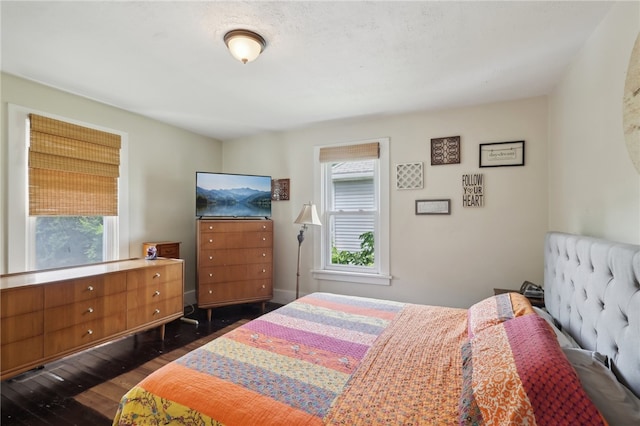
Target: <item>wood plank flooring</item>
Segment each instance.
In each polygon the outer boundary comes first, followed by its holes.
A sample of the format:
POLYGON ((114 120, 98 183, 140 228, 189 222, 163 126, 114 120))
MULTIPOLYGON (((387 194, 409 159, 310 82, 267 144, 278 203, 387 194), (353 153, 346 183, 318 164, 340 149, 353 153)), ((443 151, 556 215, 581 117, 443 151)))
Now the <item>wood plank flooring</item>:
MULTIPOLYGON (((206 310, 197 310, 189 315, 193 308, 187 307, 187 316, 199 320, 198 326, 177 320, 167 324, 165 340, 161 341, 157 329, 126 337, 46 365, 41 368, 27 372, 1 383, 0 425, 58 425, 62 426, 75 425, 111 425, 111 420, 75 401, 74 396, 92 387, 133 369, 159 356, 203 337, 207 336, 240 319, 254 319, 262 314, 260 304, 249 304, 214 309, 211 323, 206 322, 206 310)), ((272 310, 280 306, 267 302, 266 311, 272 310)))

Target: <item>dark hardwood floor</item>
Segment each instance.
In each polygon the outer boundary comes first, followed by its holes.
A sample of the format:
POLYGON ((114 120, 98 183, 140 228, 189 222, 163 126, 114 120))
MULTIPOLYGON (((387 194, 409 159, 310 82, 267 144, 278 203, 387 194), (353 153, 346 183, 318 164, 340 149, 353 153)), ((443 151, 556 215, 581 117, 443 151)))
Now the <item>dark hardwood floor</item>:
MULTIPOLYGON (((32 370, 1 383, 0 425, 110 425, 112 421, 73 400, 74 396, 100 383, 111 379, 165 353, 213 333, 230 324, 241 319, 254 319, 262 314, 260 304, 247 304, 214 309, 211 324, 206 321, 206 311, 187 307, 185 311, 186 315, 199 321, 198 326, 177 320, 167 324, 165 340, 160 342, 158 329, 147 331, 123 338, 46 365, 38 369, 32 370)), ((267 303, 266 312, 275 309, 281 305, 267 303)))

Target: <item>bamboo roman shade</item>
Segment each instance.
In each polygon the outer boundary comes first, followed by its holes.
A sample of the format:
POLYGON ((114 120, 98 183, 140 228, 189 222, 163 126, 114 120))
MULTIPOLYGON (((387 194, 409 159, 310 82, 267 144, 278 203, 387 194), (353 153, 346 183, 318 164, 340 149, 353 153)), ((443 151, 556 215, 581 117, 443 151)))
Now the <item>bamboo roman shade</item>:
POLYGON ((341 146, 320 148, 319 161, 323 163, 327 162, 350 161, 373 159, 379 159, 379 142, 371 142, 373 143, 368 143, 353 145, 345 145, 341 146))
POLYGON ((118 212, 118 183, 120 159, 121 136, 33 114, 30 114, 29 183, 29 214, 33 216, 51 215, 82 216, 116 216, 118 212))

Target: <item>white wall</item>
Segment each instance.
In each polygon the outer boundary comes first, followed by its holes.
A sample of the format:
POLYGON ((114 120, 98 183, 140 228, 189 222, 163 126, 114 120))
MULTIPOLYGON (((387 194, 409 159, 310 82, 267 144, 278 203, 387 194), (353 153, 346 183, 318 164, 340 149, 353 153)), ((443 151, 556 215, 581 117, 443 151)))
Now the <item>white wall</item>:
POLYGON ((185 131, 144 117, 6 74, 1 74, 2 124, 1 174, 2 196, 0 200, 0 210, 2 218, 0 249, 1 253, 0 272, 7 271, 7 209, 11 201, 7 199, 7 111, 7 104, 11 103, 71 119, 119 130, 128 133, 129 179, 129 253, 122 256, 142 257, 142 243, 146 241, 172 240, 181 242, 181 257, 185 259, 186 278, 185 286, 187 291, 195 290, 195 174, 196 170, 217 171, 221 169, 222 161, 221 142, 185 131))
POLYGON ((194 171, 200 170, 263 174, 291 179, 291 200, 272 203, 275 226, 275 301, 291 301, 295 284, 298 227, 292 223, 303 203, 313 198, 313 146, 381 137, 390 137, 392 175, 397 163, 424 161, 426 182, 424 190, 394 190, 395 178, 391 178, 391 272, 394 277, 391 287, 313 281, 309 274, 316 235, 309 231, 303 247, 301 291, 329 291, 423 303, 464 307, 491 294, 493 287, 517 288, 524 279, 542 283, 543 239, 547 229, 581 233, 640 244, 640 178, 629 160, 622 131, 622 95, 629 54, 640 27, 640 5, 636 2, 616 4, 567 71, 549 101, 545 97, 451 110, 351 120, 221 143, 111 107, 2 74, 2 130, 0 211, 2 215, 0 272, 6 270, 6 189, 6 106, 8 102, 128 132, 130 163, 130 250, 134 256, 143 241, 158 239, 180 239, 187 268, 187 289, 193 289, 195 273, 194 171), (526 163, 525 167, 478 168, 478 144, 486 142, 521 140, 526 140, 526 163), (462 164, 430 167, 429 139, 456 135, 462 137, 462 164), (461 208, 461 176, 465 173, 485 173, 486 206, 478 209, 461 208), (451 216, 415 216, 414 200, 426 198, 452 198, 451 216))
POLYGON ((360 140, 376 137, 390 137, 392 176, 391 183, 391 273, 394 277, 392 286, 383 286, 312 281, 309 273, 317 233, 309 233, 303 247, 301 274, 301 292, 328 291, 414 302, 463 307, 492 294, 493 287, 518 288, 524 279, 542 282, 542 245, 547 226, 547 100, 542 97, 531 99, 437 112, 427 112, 369 119, 352 120, 288 132, 268 134, 224 143, 224 170, 230 172, 253 172, 291 179, 291 200, 272 203, 275 229, 275 276, 276 301, 285 302, 292 299, 295 283, 298 227, 292 223, 304 203, 313 197, 313 146, 360 140), (520 167, 478 168, 479 143, 509 141, 526 140, 526 166, 520 167), (430 166, 430 138, 461 135, 462 163, 455 165, 430 166), (424 161, 426 182, 423 190, 395 190, 395 164, 424 161), (461 178, 464 173, 484 173, 487 204, 482 208, 463 208, 461 178), (418 216, 414 214, 415 200, 426 198, 452 198, 451 216, 418 216))
POLYGON ((550 98, 549 165, 549 225, 552 230, 589 235, 624 242, 640 244, 640 176, 634 167, 626 147, 622 119, 622 102, 627 69, 633 45, 640 30, 640 2, 622 2, 615 5, 579 53, 550 98))

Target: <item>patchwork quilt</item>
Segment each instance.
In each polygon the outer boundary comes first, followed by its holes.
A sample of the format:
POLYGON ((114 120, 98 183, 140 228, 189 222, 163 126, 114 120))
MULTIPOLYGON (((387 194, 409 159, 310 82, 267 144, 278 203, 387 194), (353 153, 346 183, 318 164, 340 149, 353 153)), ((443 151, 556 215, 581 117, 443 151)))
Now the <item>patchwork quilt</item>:
POLYGON ((191 352, 151 374, 123 396, 113 425, 324 425, 533 424, 604 424, 602 418, 581 389, 577 376, 562 353, 551 329, 533 311, 527 301, 516 294, 499 295, 478 303, 468 310, 412 304, 315 292, 258 318, 191 352))

